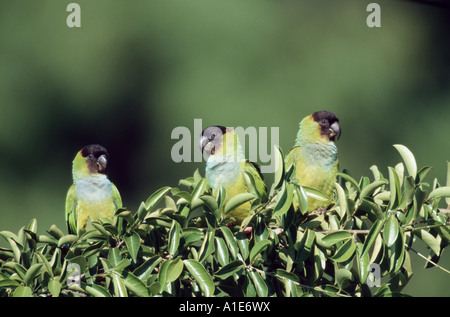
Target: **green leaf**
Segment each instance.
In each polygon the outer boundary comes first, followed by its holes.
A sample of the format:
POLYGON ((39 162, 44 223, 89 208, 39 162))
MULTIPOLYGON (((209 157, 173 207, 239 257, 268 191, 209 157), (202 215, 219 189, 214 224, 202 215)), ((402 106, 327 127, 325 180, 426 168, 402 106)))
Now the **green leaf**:
POLYGON ((335 274, 336 284, 338 285, 339 289, 343 289, 347 287, 353 280, 353 276, 351 272, 349 270, 341 268, 342 269, 338 269, 335 274))
POLYGON ((46 258, 43 254, 39 252, 35 252, 35 255, 37 255, 43 263, 45 267, 48 274, 52 277, 53 277, 53 272, 52 268, 50 264, 46 258))
POLYGON ((296 250, 298 250, 298 254, 296 259, 295 262, 297 263, 301 263, 305 261, 310 253, 312 249, 316 237, 315 232, 309 229, 306 229, 304 234, 300 241, 297 245, 296 250))
POLYGON ((37 222, 36 218, 33 218, 30 222, 27 227, 27 230, 34 233, 35 235, 37 232, 37 222))
POLYGON ((123 280, 119 274, 112 272, 114 273, 110 274, 113 284, 114 290, 114 295, 117 297, 128 297, 127 289, 123 280))
POLYGON ((257 198, 257 196, 251 193, 242 193, 232 197, 226 204, 224 209, 224 213, 226 214, 228 213, 237 207, 253 199, 257 198))
MULTIPOLYGON (((150 196, 145 203, 145 207, 147 211, 151 211, 164 197, 171 189, 171 187, 167 186, 164 187, 159 189, 150 196)), ((143 212, 142 214, 138 215, 141 220, 146 216, 143 212)))
POLYGON ((383 239, 388 247, 391 247, 395 242, 398 236, 398 234, 400 230, 398 222, 395 216, 391 215, 387 220, 383 230, 383 239))
POLYGON ((337 175, 337 177, 341 177, 345 180, 352 184, 356 189, 359 193, 360 192, 360 188, 358 183, 354 178, 349 175, 344 173, 339 172, 335 175, 337 175))
POLYGON ((239 231, 236 235, 236 240, 240 250, 240 254, 241 254, 244 261, 248 258, 249 254, 249 244, 247 238, 244 233, 240 232, 239 231))
POLYGON ((58 279, 51 279, 48 283, 48 288, 51 293, 53 297, 58 297, 60 293, 62 286, 58 279))
POLYGON ((201 196, 200 198, 205 204, 208 209, 212 212, 216 211, 218 209, 218 205, 217 202, 214 197, 213 197, 209 195, 203 195, 205 196, 201 196))
POLYGON ((158 255, 154 255, 148 259, 140 266, 133 271, 133 274, 139 278, 140 280, 145 281, 149 278, 155 268, 163 259, 158 255))
POLYGON ((368 252, 375 241, 378 235, 383 227, 383 221, 379 219, 377 219, 373 224, 365 240, 362 252, 362 257, 364 256, 366 252, 368 252))
POLYGON ((69 245, 77 241, 78 240, 78 236, 76 235, 69 234, 62 237, 58 240, 58 247, 60 247, 64 245, 65 244, 69 244, 69 245))
POLYGON ((36 278, 41 272, 41 268, 45 265, 42 263, 37 263, 33 265, 28 269, 24 278, 24 284, 28 286, 31 286, 33 282, 34 278, 36 278))
POLYGON ((124 237, 125 243, 127 247, 129 253, 134 262, 136 262, 137 256, 140 246, 140 238, 138 234, 136 233, 131 234, 133 235, 126 236, 124 237))
POLYGON ((123 276, 122 274, 124 284, 127 289, 134 294, 139 297, 148 297, 149 295, 148 289, 146 287, 144 283, 130 272, 126 271, 124 271, 123 276))
POLYGON ((118 248, 111 248, 109 251, 108 255, 108 259, 112 266, 112 267, 116 267, 122 259, 122 254, 121 256, 120 252, 118 248))
POLYGON ((223 225, 220 229, 223 234, 225 240, 227 244, 229 250, 233 259, 237 259, 237 257, 239 250, 236 240, 233 234, 229 228, 224 226, 223 225))
POLYGON ((169 232, 168 251, 171 256, 175 255, 177 253, 179 245, 181 232, 181 228, 177 221, 173 221, 172 224, 171 228, 169 232))
POLYGON ((369 197, 373 194, 375 190, 383 185, 387 184, 387 181, 385 180, 379 180, 371 183, 366 186, 361 190, 360 197, 363 198, 369 197))
POLYGON ((421 230, 415 230, 414 233, 420 239, 437 255, 439 255, 441 250, 440 243, 434 236, 425 230, 423 229, 419 229, 421 230))
POLYGON ((198 199, 206 190, 208 186, 206 178, 202 178, 197 184, 192 193, 192 200, 198 199))
POLYGON ((390 258, 389 256, 390 264, 390 273, 392 273, 396 272, 402 267, 405 257, 405 249, 403 235, 401 231, 398 231, 398 236, 395 243, 391 246, 390 251, 390 258))
POLYGON ((295 186, 295 190, 297 198, 299 204, 299 208, 301 213, 304 214, 307 212, 308 208, 308 198, 306 193, 302 186, 295 186))
POLYGON ((275 146, 274 148, 275 152, 274 154, 275 158, 275 165, 274 182, 275 188, 279 188, 281 185, 284 177, 285 171, 284 160, 284 156, 282 150, 279 146, 275 146))
POLYGON ((277 195, 278 200, 276 205, 274 209, 273 216, 280 216, 286 213, 289 209, 292 203, 294 185, 286 182, 287 181, 283 181, 282 183, 281 190, 277 195))
POLYGON ((352 238, 352 234, 346 231, 338 231, 329 234, 322 238, 322 242, 328 245, 334 245, 342 241, 345 241, 352 238))
POLYGON ((14 291, 12 295, 14 297, 32 297, 32 291, 30 287, 24 286, 18 286, 14 291))
POLYGON ((243 262, 240 260, 235 260, 220 268, 214 275, 214 276, 223 280, 233 275, 241 270, 244 266, 243 262))
POLYGON ((260 273, 253 269, 249 269, 249 274, 254 285, 257 293, 259 297, 267 297, 268 293, 268 287, 264 280, 261 276, 260 273))
POLYGON ((356 244, 353 240, 349 240, 343 244, 336 252, 330 259, 338 263, 347 261, 354 255, 356 248, 356 244))
POLYGON ((370 258, 368 252, 366 252, 362 257, 362 252, 363 246, 361 243, 357 243, 357 258, 358 260, 357 265, 359 276, 360 282, 365 285, 367 277, 369 273, 370 258))
POLYGON ((64 234, 56 225, 52 225, 49 230, 48 233, 58 240, 64 236, 64 234))
POLYGON ((210 228, 209 228, 207 233, 206 233, 204 241, 199 251, 200 256, 198 261, 202 262, 211 254, 215 251, 214 240, 214 229, 210 228))
POLYGON ((83 287, 86 291, 86 292, 95 297, 111 297, 111 296, 107 290, 101 286, 96 284, 91 284, 93 285, 86 285, 83 287))
POLYGON ((409 175, 415 178, 417 173, 417 166, 415 158, 413 154, 408 148, 403 145, 398 144, 394 144, 396 145, 392 145, 395 147, 402 157, 408 171, 409 175))
POLYGON ((320 191, 314 188, 306 186, 302 186, 303 190, 305 191, 307 196, 320 201, 328 201, 328 197, 326 196, 320 191))
POLYGON ((229 263, 229 254, 228 249, 224 240, 220 237, 216 237, 214 238, 215 242, 215 248, 218 262, 223 266, 224 266, 229 263))
POLYGON ((444 197, 450 197, 450 186, 446 186, 444 187, 440 187, 435 189, 429 194, 428 199, 434 199, 444 197))
POLYGON ((215 288, 213 280, 204 267, 201 263, 193 259, 183 260, 185 266, 189 272, 198 284, 204 296, 209 297, 213 295, 215 288))
POLYGON ((109 238, 111 235, 111 233, 110 233, 104 228, 102 224, 95 222, 93 222, 91 223, 94 228, 98 230, 101 234, 107 238, 109 238))
POLYGON ((400 182, 398 175, 394 168, 390 167, 388 167, 389 175, 390 196, 390 198, 389 209, 393 209, 397 206, 401 199, 400 182))
POLYGON ((174 260, 171 260, 166 273, 166 283, 170 283, 178 279, 182 272, 184 267, 184 263, 181 259, 181 257, 179 257, 174 260))
POLYGON ((20 286, 20 284, 17 280, 11 279, 3 279, 5 280, 0 280, 0 289, 3 288, 13 288, 13 289, 19 286, 20 286))
POLYGON ((259 254, 267 248, 271 243, 271 241, 269 240, 261 240, 254 245, 250 252, 250 263, 254 263, 253 262, 258 254, 259 254))
POLYGON ((337 194, 339 205, 340 208, 339 215, 341 219, 346 215, 348 207, 347 204, 347 199, 345 193, 343 189, 339 184, 340 183, 335 182, 335 186, 337 194))
POLYGON ((10 245, 13 252, 15 261, 18 263, 20 263, 20 258, 21 260, 22 253, 20 249, 14 239, 10 238, 7 238, 7 240, 10 245))

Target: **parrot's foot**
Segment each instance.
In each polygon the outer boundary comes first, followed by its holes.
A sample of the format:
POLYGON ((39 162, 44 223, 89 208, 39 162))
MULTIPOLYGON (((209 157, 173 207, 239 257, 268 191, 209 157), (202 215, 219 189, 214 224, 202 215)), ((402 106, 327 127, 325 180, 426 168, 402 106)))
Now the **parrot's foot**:
POLYGON ((248 226, 244 228, 243 231, 244 234, 249 235, 252 233, 252 227, 248 226))
POLYGON ((318 207, 315 211, 315 213, 322 214, 322 213, 326 213, 327 209, 328 208, 322 207, 318 207))

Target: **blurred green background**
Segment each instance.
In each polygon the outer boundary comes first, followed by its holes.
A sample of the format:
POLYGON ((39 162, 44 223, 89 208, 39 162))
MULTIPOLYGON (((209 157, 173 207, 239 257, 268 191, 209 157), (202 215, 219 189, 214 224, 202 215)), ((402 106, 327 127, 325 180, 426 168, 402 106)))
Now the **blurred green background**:
MULTIPOLYGON (((178 180, 192 175, 196 168, 203 170, 203 163, 174 163, 169 153, 177 140, 170 139, 174 127, 185 126, 193 131, 194 118, 202 118, 204 127, 213 124, 232 126, 279 127, 280 145, 286 153, 293 144, 300 119, 317 110, 331 110, 339 116, 343 133, 338 143, 340 164, 357 179, 364 175, 371 176, 369 166, 376 164, 386 176, 388 166, 393 166, 402 160, 392 144, 405 144, 415 155, 419 166, 434 166, 429 182, 435 177, 445 183, 446 161, 450 159, 450 45, 450 9, 404 1, 377 1, 381 7, 381 28, 369 28, 366 24, 368 1, 353 0, 267 1, 205 1, 96 1, 76 0, 81 7, 81 28, 69 28, 66 24, 68 1, 54 0, 27 1, 16 0, 0 2, 0 230, 16 231, 34 218, 38 219, 39 232, 44 233, 53 223, 65 230, 64 209, 66 191, 71 184, 71 163, 77 151, 86 144, 101 143, 111 152, 109 177, 120 189, 125 206, 134 211, 155 190, 165 185, 178 186, 178 180)), ((450 275, 436 269, 423 269, 425 261, 412 254, 415 275, 404 292, 417 296, 450 296, 450 275)), ((450 269, 450 257, 447 249, 439 264, 450 269)), ((193 136, 192 147, 197 146, 197 138, 193 136)), ((270 186, 271 175, 265 175, 270 186)))

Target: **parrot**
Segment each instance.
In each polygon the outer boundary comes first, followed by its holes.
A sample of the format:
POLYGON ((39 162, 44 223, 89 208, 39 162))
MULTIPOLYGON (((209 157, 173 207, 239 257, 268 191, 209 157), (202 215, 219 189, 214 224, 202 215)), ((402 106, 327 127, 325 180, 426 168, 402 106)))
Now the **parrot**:
MULTIPOLYGON (((332 202, 332 198, 336 177, 338 170, 338 160, 337 156, 338 152, 335 141, 339 139, 341 135, 341 130, 338 117, 334 113, 327 111, 317 111, 301 120, 296 138, 295 143, 286 156, 285 163, 286 171, 294 164, 293 179, 297 180, 299 185, 314 188, 322 192, 329 199, 326 201, 308 197, 308 213, 319 208, 327 208, 332 202)), ((299 210, 299 205, 295 193, 293 201, 295 210, 299 210)))
MULTIPOLYGON (((267 198, 267 189, 262 176, 259 166, 255 163, 251 162, 246 159, 237 135, 233 129, 222 126, 211 126, 204 129, 201 134, 200 141, 200 148, 206 160, 205 177, 210 188, 215 192, 222 185, 226 192, 225 205, 234 196, 241 193, 246 193, 250 192, 244 177, 244 172, 250 173, 254 180, 256 189, 263 203, 267 198)), ((251 215, 251 203, 249 201, 231 210, 228 215, 235 219, 235 224, 240 225, 245 218, 251 215)))
POLYGON ((67 193, 65 207, 65 217, 69 234, 78 234, 86 229, 88 218, 92 220, 97 220, 101 217, 108 218, 112 220, 117 209, 122 208, 122 201, 121 196, 117 188, 108 178, 106 173, 109 155, 107 151, 103 146, 96 144, 92 144, 83 147, 76 155, 73 161, 72 170, 73 183, 70 187, 67 193))

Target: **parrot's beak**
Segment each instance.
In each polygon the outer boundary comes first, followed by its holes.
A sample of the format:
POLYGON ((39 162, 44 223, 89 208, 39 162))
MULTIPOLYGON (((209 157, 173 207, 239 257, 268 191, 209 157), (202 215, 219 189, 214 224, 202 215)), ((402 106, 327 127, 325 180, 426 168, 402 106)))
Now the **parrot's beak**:
POLYGON ((100 173, 104 173, 106 171, 107 163, 107 159, 105 155, 101 155, 101 157, 100 155, 97 161, 98 168, 98 172, 100 173))
POLYGON ((334 140, 338 140, 340 138, 341 132, 340 126, 338 122, 334 122, 330 127, 330 139, 334 141, 334 140))

